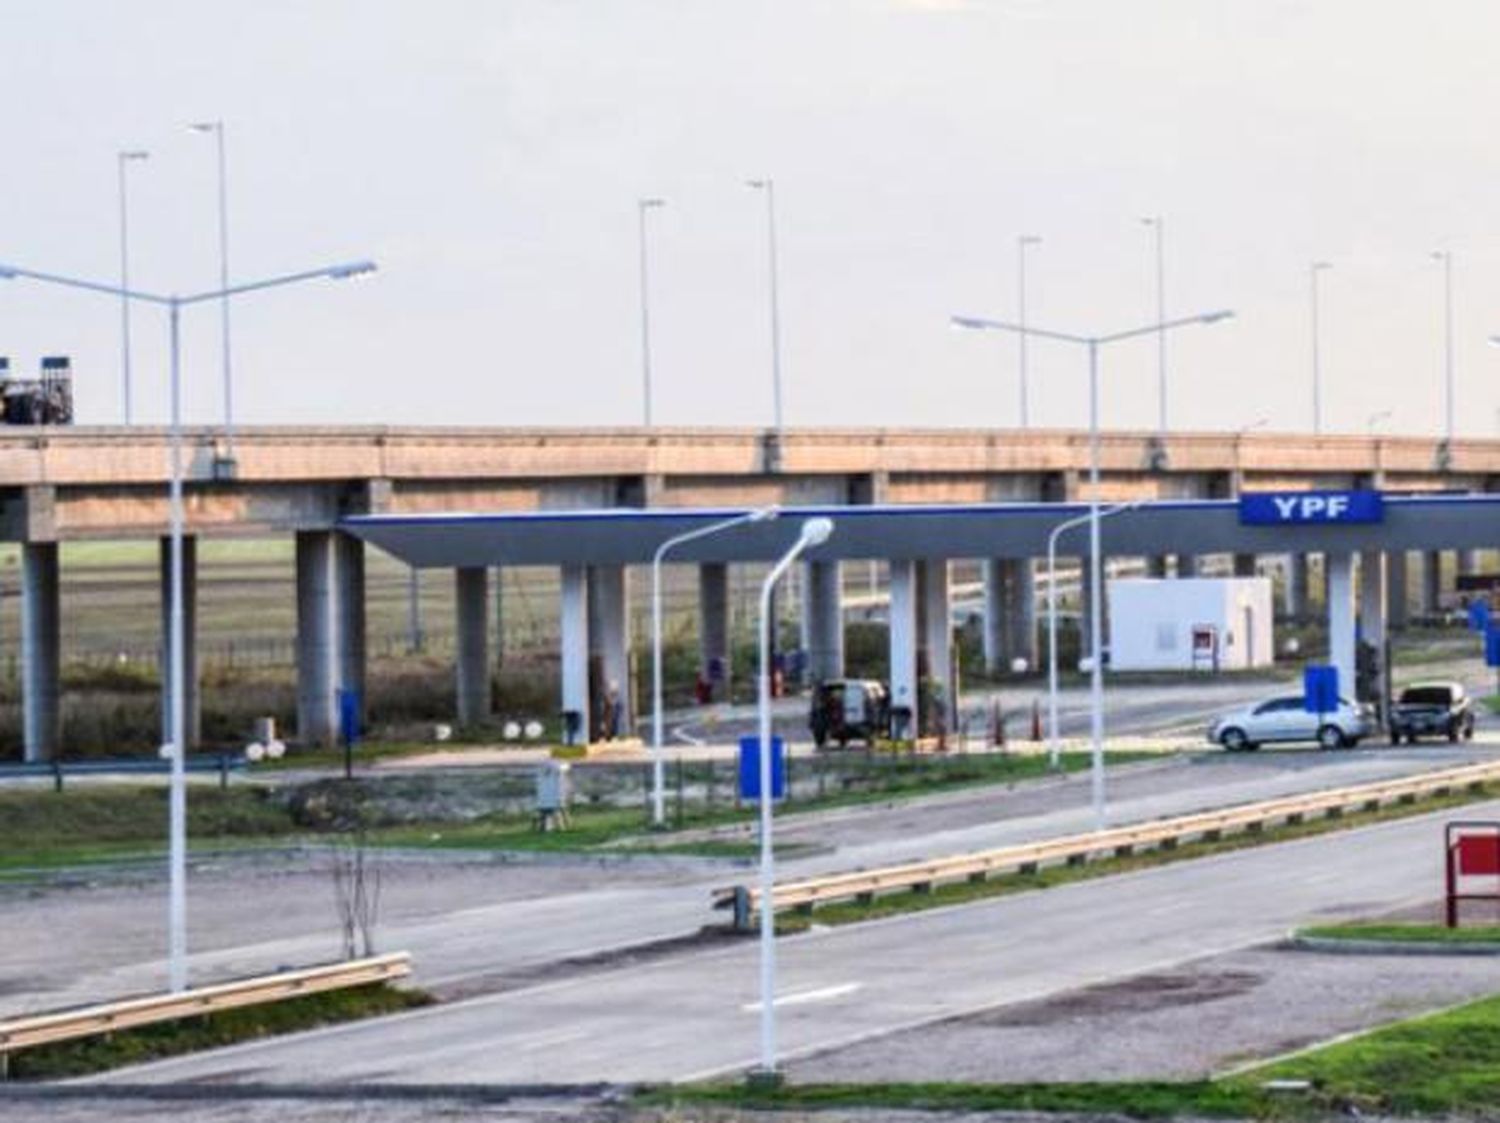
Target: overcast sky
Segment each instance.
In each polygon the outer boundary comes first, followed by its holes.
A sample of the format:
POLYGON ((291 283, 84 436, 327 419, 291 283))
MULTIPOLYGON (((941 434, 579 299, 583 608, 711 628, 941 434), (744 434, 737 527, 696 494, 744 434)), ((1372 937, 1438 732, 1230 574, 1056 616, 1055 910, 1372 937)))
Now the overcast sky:
MULTIPOLYGON (((247 297, 234 314, 239 415, 252 423, 637 424, 642 413, 635 199, 660 194, 670 205, 652 215, 653 327, 659 422, 758 426, 771 420, 764 206, 744 178, 774 176, 779 208, 786 419, 790 425, 1015 425, 1015 340, 948 331, 950 312, 1014 316, 1016 235, 1044 237, 1030 256, 1030 321, 1068 331, 1116 331, 1154 318, 1152 234, 1139 217, 1165 215, 1168 313, 1233 307, 1234 322, 1180 332, 1169 344, 1172 427, 1305 429, 1311 421, 1307 264, 1322 258, 1326 427, 1362 433, 1375 412, 1393 410, 1386 431, 1436 433, 1442 417, 1441 247, 1454 253, 1459 433, 1493 434, 1500 419, 1500 352, 1484 344, 1500 327, 1499 7, 1489 0, 1420 5, 1386 0, 447 0, 0 0, 7 87, 0 105, 0 261, 107 280, 119 275, 115 151, 144 146, 153 158, 130 168, 133 278, 142 288, 195 290, 217 283, 212 141, 181 128, 189 120, 222 117, 228 125, 233 276, 243 279, 369 255, 382 265, 376 278, 247 297)), ((119 309, 110 299, 18 282, 0 285, 0 352, 27 370, 43 352, 74 355, 80 421, 109 424, 120 417, 119 309)), ((1156 343, 1147 339, 1105 353, 1104 424, 1147 428, 1155 423, 1156 343)), ((1061 345, 1032 346, 1033 424, 1057 428, 1086 422, 1083 354, 1061 345)), ((187 316, 189 418, 219 418, 217 314, 204 308, 187 316)), ((163 321, 146 309, 135 316, 138 417, 165 417, 163 321)))

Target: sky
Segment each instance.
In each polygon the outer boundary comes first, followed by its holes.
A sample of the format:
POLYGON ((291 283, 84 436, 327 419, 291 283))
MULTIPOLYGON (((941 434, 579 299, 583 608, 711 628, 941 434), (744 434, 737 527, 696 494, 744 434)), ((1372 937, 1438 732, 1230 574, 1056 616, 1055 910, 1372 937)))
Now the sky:
MULTIPOLYGON (((1168 316, 1233 308, 1233 321, 1174 332, 1167 345, 1171 429, 1304 431, 1312 424, 1308 264, 1320 259, 1325 430, 1433 434, 1443 428, 1443 274, 1431 251, 1452 253, 1457 434, 1491 436, 1500 424, 1500 278, 1500 145, 1495 138, 1500 10, 1491 0, 1132 0, 130 0, 0 0, 8 95, 0 101, 0 262, 113 283, 120 272, 116 152, 144 147, 151 159, 128 167, 132 283, 153 291, 201 292, 218 284, 214 144, 184 124, 222 118, 228 151, 231 277, 244 281, 368 256, 381 270, 360 282, 320 282, 241 298, 232 311, 236 414, 245 424, 638 425, 643 414, 637 199, 664 197, 649 226, 655 418, 667 426, 761 426, 772 422, 766 200, 745 179, 775 179, 785 420, 789 426, 1015 426, 1018 420, 1018 348, 1013 337, 950 331, 951 313, 1015 318, 1018 235, 1043 238, 1028 254, 1028 322, 1083 335, 1130 329, 1156 320, 1154 233, 1141 216, 1162 215, 1168 316)), ((120 308, 112 298, 20 281, 0 282, 0 352, 24 373, 45 353, 73 356, 80 423, 121 420, 120 308)), ((1157 340, 1149 337, 1104 350, 1100 422, 1111 429, 1156 425, 1157 340)), ((1076 346, 1038 341, 1030 347, 1031 423, 1048 428, 1086 425, 1086 358, 1076 346)), ((184 316, 185 416, 195 423, 222 420, 218 311, 203 306, 184 316)), ((133 314, 136 420, 157 423, 167 412, 164 317, 145 307, 133 314)))

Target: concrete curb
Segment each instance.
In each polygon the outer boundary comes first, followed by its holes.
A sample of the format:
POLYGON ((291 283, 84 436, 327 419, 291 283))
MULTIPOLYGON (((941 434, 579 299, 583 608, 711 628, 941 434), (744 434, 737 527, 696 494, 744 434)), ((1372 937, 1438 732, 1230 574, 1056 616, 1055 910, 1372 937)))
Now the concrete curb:
POLYGON ((1292 934, 1281 945, 1285 949, 1348 955, 1411 955, 1434 956, 1500 956, 1500 942, 1485 944, 1446 943, 1435 941, 1411 941, 1300 936, 1292 934))

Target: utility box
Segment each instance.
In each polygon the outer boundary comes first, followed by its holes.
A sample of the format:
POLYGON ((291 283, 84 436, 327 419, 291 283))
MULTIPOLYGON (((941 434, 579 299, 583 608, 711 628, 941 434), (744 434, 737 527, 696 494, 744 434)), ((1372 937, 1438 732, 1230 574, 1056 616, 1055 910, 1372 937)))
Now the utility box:
POLYGON ((562 830, 569 826, 568 807, 570 800, 569 763, 550 759, 539 766, 536 775, 536 808, 533 826, 537 831, 562 830))
POLYGON ((1107 595, 1109 667, 1114 670, 1153 670, 1201 671, 1240 670, 1271 666, 1274 660, 1272 583, 1265 577, 1226 578, 1119 579, 1108 582, 1107 595))

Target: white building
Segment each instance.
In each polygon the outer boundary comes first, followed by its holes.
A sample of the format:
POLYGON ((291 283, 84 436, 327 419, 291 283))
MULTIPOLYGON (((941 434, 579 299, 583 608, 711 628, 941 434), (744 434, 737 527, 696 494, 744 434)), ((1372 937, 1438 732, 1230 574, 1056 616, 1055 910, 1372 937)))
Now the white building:
POLYGON ((1263 577, 1235 578, 1121 579, 1108 581, 1109 665, 1113 670, 1229 670, 1271 666, 1274 659, 1272 593, 1271 580, 1263 577))

